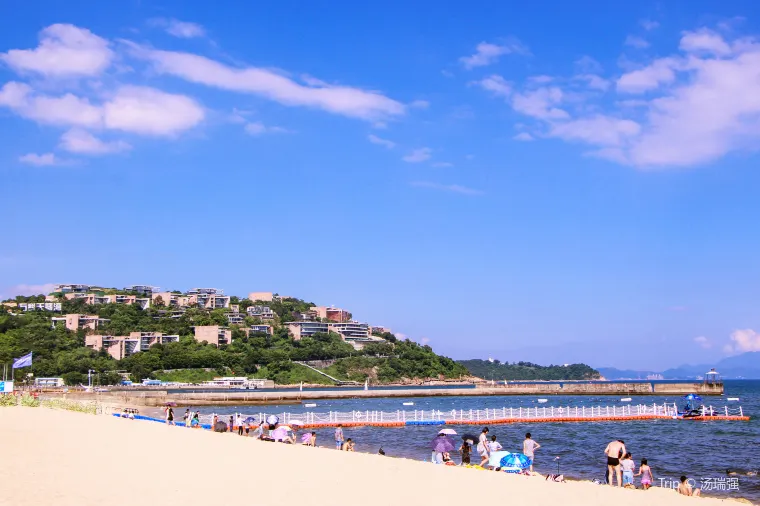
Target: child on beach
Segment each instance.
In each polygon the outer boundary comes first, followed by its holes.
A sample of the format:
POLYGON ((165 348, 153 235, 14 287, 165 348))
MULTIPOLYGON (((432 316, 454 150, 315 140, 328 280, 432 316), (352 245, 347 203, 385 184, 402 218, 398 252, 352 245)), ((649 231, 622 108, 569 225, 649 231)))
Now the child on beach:
POLYGON ((488 444, 489 453, 497 452, 498 451, 502 450, 502 445, 497 441, 497 437, 498 436, 495 435, 491 436, 491 440, 488 444))
POLYGON ((462 444, 459 450, 461 454, 461 465, 469 465, 471 457, 471 447, 469 443, 465 440, 462 444))
POLYGON ((641 460, 639 471, 635 476, 641 476, 641 484, 643 489, 646 490, 651 487, 652 483, 654 479, 651 469, 646 458, 641 460))
POLYGON ((348 438, 345 443, 344 448, 345 451, 354 452, 354 443, 351 438, 348 438))
POLYGON ((626 488, 636 488, 633 482, 634 474, 635 463, 632 458, 632 454, 629 452, 624 455, 624 456, 620 463, 621 468, 622 472, 623 486, 626 488))
POLYGON ((334 435, 335 437, 336 449, 341 450, 343 449, 344 440, 344 436, 342 428, 342 425, 339 424, 336 429, 334 435))

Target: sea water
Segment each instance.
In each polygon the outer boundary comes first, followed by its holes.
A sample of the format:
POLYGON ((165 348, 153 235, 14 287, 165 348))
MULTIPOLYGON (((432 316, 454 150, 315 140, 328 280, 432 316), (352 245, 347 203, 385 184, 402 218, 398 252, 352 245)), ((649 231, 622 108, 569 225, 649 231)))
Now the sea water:
MULTIPOLYGON (((760 469, 760 380, 736 381, 725 382, 725 395, 718 397, 704 397, 703 402, 721 410, 727 405, 731 408, 741 406, 751 421, 710 421, 662 420, 611 422, 547 423, 521 423, 490 426, 489 435, 495 435, 506 451, 521 452, 525 433, 529 431, 542 448, 537 450, 534 469, 541 474, 556 473, 559 461, 559 472, 570 478, 603 480, 606 466, 605 447, 612 440, 623 439, 638 468, 641 458, 647 458, 655 477, 654 486, 669 486, 683 474, 693 479, 706 495, 744 497, 754 502, 760 502, 760 476, 750 474, 760 469), (727 402, 727 397, 739 397, 740 401, 727 402)), ((306 412, 325 413, 329 411, 375 410, 382 411, 410 410, 402 403, 413 401, 415 410, 489 409, 537 407, 539 396, 458 396, 451 397, 316 400, 317 407, 307 408, 292 405, 203 407, 201 413, 216 412, 226 414, 240 412, 247 415, 292 413, 299 415, 306 412)), ((344 428, 345 437, 351 437, 356 443, 356 451, 375 453, 382 447, 387 455, 422 460, 430 456, 429 443, 440 428, 431 426, 408 426, 400 428, 344 428)), ((622 402, 619 396, 542 396, 549 399, 542 407, 599 406, 676 403, 680 409, 684 403, 682 396, 632 396, 632 402, 622 402)), ((333 428, 316 429, 318 445, 331 447, 333 443, 333 428)), ((452 426, 460 435, 466 433, 479 434, 483 426, 452 426)))

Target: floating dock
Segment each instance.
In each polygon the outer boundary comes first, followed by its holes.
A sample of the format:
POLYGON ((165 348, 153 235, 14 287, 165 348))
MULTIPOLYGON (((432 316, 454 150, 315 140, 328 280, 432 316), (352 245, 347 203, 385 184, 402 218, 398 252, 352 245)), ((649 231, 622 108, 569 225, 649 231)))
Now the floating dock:
MULTIPOLYGON (((280 425, 295 425, 303 429, 311 429, 333 427, 340 425, 347 427, 385 427, 463 425, 492 425, 518 423, 614 422, 652 420, 717 421, 749 421, 751 417, 744 415, 742 407, 730 407, 717 408, 710 406, 702 406, 702 416, 682 417, 675 404, 638 404, 640 405, 594 406, 553 406, 486 409, 482 410, 417 410, 377 411, 371 410, 342 412, 332 411, 324 413, 307 412, 297 413, 268 413, 242 414, 243 418, 251 416, 257 420, 264 420, 271 414, 278 415, 280 425), (294 424, 295 419, 302 423, 294 424)), ((201 424, 203 428, 210 428, 211 415, 202 415, 201 424)), ((135 418, 162 422, 165 420, 141 416, 135 418)), ((218 414, 219 420, 226 421, 230 418, 229 414, 218 414)), ((121 416, 118 412, 113 416, 121 416)))

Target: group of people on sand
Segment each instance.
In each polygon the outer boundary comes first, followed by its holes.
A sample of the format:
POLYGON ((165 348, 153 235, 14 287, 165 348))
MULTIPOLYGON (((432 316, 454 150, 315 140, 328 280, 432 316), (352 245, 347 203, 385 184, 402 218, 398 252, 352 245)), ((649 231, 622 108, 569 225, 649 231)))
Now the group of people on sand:
MULTIPOLYGON (((489 427, 484 427, 478 437, 478 442, 475 448, 481 459, 479 465, 484 468, 487 467, 492 453, 502 451, 503 447, 497 440, 497 436, 492 434, 489 438, 489 427)), ((528 431, 522 444, 522 452, 529 460, 529 471, 533 473, 533 464, 535 457, 535 451, 542 447, 536 441, 532 439, 532 435, 528 431)), ((475 444, 471 440, 463 438, 463 442, 459 449, 461 456, 461 465, 471 465, 472 444, 475 444)), ((446 461, 444 456, 444 462, 446 461)))
MULTIPOLYGON (((200 426, 200 412, 198 411, 193 412, 188 408, 185 412, 183 416, 183 424, 187 427, 193 427, 200 426)), ((165 422, 168 425, 176 425, 175 415, 174 412, 173 407, 169 405, 164 408, 164 412, 165 422)))
MULTIPOLYGON (((646 458, 641 458, 638 470, 636 472, 636 465, 631 452, 628 451, 623 440, 619 439, 609 443, 604 452, 607 458, 606 483, 613 487, 615 478, 619 487, 636 488, 634 477, 640 477, 641 489, 646 490, 651 488, 654 480, 653 472, 646 458)), ((678 494, 689 496, 701 496, 701 490, 692 486, 686 476, 681 476, 677 490, 678 494)))
POLYGON ((654 480, 652 470, 646 458, 641 459, 638 471, 636 473, 636 465, 631 452, 627 451, 625 443, 622 439, 618 439, 609 443, 604 452, 607 458, 606 482, 612 487, 616 478, 618 487, 635 488, 634 477, 640 477, 641 487, 645 490, 650 488, 654 480))

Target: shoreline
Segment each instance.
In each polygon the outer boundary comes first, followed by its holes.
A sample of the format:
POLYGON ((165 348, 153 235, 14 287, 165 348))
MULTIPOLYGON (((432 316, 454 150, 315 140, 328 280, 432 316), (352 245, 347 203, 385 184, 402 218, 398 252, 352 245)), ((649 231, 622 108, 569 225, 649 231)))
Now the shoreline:
MULTIPOLYGON (((639 506, 643 498, 652 506, 693 503, 694 498, 680 496, 673 490, 655 487, 645 492, 600 485, 581 479, 571 479, 566 483, 547 482, 541 476, 529 477, 425 463, 411 459, 356 452, 341 452, 327 447, 311 448, 299 445, 272 444, 231 434, 220 434, 205 430, 180 430, 157 423, 39 408, 0 408, 0 430, 4 435, 4 458, 0 463, 0 473, 7 478, 3 496, 16 506, 77 506, 101 504, 106 495, 111 506, 161 502, 166 505, 212 502, 247 501, 292 503, 307 500, 315 506, 353 503, 359 500, 368 505, 387 504, 388 494, 376 494, 377 485, 392 486, 394 492, 403 492, 405 502, 430 501, 445 492, 447 503, 471 501, 473 490, 502 490, 511 500, 584 506, 608 506, 611 502, 623 506, 639 506), (174 465, 163 465, 156 476, 135 481, 145 473, 145 459, 163 462, 165 454, 193 456, 193 465, 186 466, 181 459, 174 465), (340 477, 341 486, 336 490, 335 477, 340 477)), ((707 506, 731 501, 742 505, 740 498, 705 496, 697 503, 707 506)))

